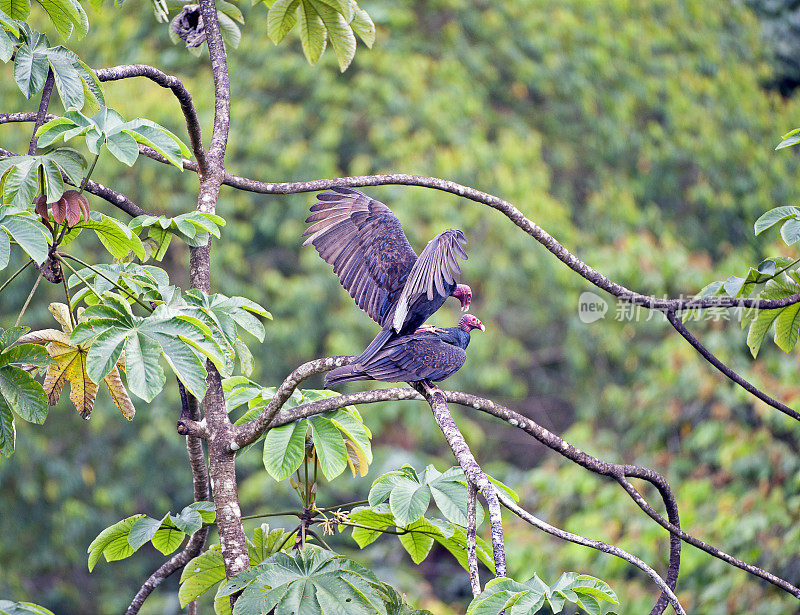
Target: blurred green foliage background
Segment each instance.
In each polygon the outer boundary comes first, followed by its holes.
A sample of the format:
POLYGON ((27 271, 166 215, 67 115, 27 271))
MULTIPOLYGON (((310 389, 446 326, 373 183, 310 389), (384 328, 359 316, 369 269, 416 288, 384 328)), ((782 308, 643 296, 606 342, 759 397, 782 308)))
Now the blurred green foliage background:
MULTIPOLYGON (((341 75, 330 52, 317 67, 308 66, 295 40, 276 48, 267 40, 264 5, 247 9, 242 44, 229 55, 233 94, 228 171, 268 181, 301 180, 352 174, 407 172, 452 179, 504 197, 603 274, 633 289, 657 295, 692 294, 711 280, 741 273, 765 255, 781 252, 774 233, 755 241, 751 224, 765 209, 793 203, 799 192, 797 152, 773 152, 779 135, 800 124, 800 100, 765 87, 774 79, 773 57, 756 14, 740 3, 711 3, 698 0, 510 0, 498 3, 438 0, 393 3, 373 0, 363 3, 379 29, 374 49, 360 49, 350 69, 341 75)), ((466 367, 445 384, 507 403, 601 459, 646 465, 666 475, 677 495, 686 531, 800 584, 800 454, 795 423, 729 384, 676 335, 659 313, 626 320, 613 302, 603 320, 586 325, 577 318, 578 295, 592 288, 502 216, 475 203, 422 188, 384 187, 365 191, 393 207, 416 249, 445 227, 463 228, 469 242, 463 279, 474 288, 473 312, 488 326, 485 335, 474 335, 466 367)), ((19 423, 16 455, 0 463, 0 597, 33 600, 59 613, 121 613, 143 580, 163 559, 150 546, 123 563, 101 564, 89 575, 84 550, 102 527, 138 511, 158 517, 181 509, 192 498, 183 440, 174 434, 178 392, 171 388, 126 423, 103 393, 88 424, 63 399, 42 427, 19 423)), ((229 222, 211 254, 215 289, 251 297, 274 314, 264 345, 251 344, 259 383, 276 384, 297 364, 318 356, 357 353, 373 336, 376 328, 343 291, 328 266, 299 240, 313 195, 263 196, 223 189, 218 212, 229 222)), ((509 426, 461 409, 456 416, 485 469, 517 489, 532 512, 566 529, 617 544, 664 570, 668 534, 641 513, 619 487, 572 465, 509 426)), ((192 94, 209 137, 212 106, 209 68, 172 43, 145 3, 131 3, 93 15, 90 36, 68 44, 94 67, 146 62, 181 77, 192 94)), ((551 583, 565 569, 599 576, 616 588, 624 613, 646 613, 657 595, 649 580, 619 560, 546 537, 507 518, 510 575, 525 579, 535 572, 551 583)), ((452 465, 449 453, 424 404, 405 402, 361 409, 375 438, 376 460, 366 480, 341 479, 320 489, 323 506, 365 495, 373 477, 402 463, 452 465)), ((690 613, 785 614, 798 608, 791 597, 686 545, 677 594, 690 613)), ((462 612, 469 592, 466 576, 446 553, 435 552, 417 569, 392 537, 358 554, 421 606, 442 614, 462 612)), ((788 404, 798 399, 797 359, 768 344, 754 363, 736 322, 719 317, 690 326, 723 360, 788 404)), ((102 157, 95 175, 150 211, 175 215, 195 207, 196 176, 143 159, 130 169, 102 157)), ((107 102, 127 117, 149 117, 183 136, 182 116, 171 94, 142 79, 106 85, 107 102)), ((272 482, 254 451, 239 460, 244 515, 294 506, 289 486, 272 482)), ((11 325, 35 277, 28 271, 1 297, 0 326, 11 325)), ((173 578, 147 602, 143 614, 178 612, 173 578)), ((165 262, 175 284, 187 287, 187 248, 175 241, 165 262)), ((36 110, 12 85, 9 65, 4 70, 0 110, 36 110)), ((29 125, 0 126, 0 146, 20 152, 27 148, 29 125)), ((38 327, 52 326, 46 304, 61 297, 56 287, 44 289, 29 314, 38 327)), ((458 316, 452 301, 433 320, 447 326, 458 316)), ((343 535, 336 544, 356 549, 343 535)))

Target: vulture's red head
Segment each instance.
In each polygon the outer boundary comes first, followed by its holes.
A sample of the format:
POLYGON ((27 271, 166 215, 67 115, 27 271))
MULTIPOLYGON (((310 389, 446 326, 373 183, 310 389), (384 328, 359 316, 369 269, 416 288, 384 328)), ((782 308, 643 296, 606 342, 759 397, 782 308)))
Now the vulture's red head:
POLYGON ((476 317, 470 314, 466 314, 461 317, 461 319, 459 323, 459 327, 464 331, 469 332, 473 329, 480 329, 481 331, 485 331, 485 327, 481 321, 476 317))
POLYGON ((471 301, 472 295, 471 289, 468 285, 464 284, 457 284, 456 287, 452 293, 452 296, 456 298, 460 301, 461 305, 461 310, 465 312, 469 309, 471 301))

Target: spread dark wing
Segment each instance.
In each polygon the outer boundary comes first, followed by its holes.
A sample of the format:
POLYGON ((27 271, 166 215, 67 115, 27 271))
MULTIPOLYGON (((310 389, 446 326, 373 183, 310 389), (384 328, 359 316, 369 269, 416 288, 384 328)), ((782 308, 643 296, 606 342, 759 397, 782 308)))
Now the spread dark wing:
POLYGON ((396 307, 393 322, 394 329, 400 333, 408 313, 409 306, 424 293, 429 301, 433 299, 435 294, 446 296, 445 282, 452 285, 461 272, 457 257, 467 260, 467 255, 463 247, 467 243, 463 234, 460 230, 449 229, 441 233, 429 242, 413 266, 406 281, 396 307))
POLYGON ((401 223, 387 206, 351 188, 335 188, 331 191, 317 195, 319 202, 311 207, 312 215, 305 221, 311 224, 303 235, 308 236, 303 245, 313 245, 325 261, 332 265, 343 286, 366 313, 381 326, 391 315, 394 302, 417 258, 403 231, 401 223))
POLYGON ((466 353, 463 349, 441 341, 434 333, 416 333, 395 339, 386 344, 373 359, 363 366, 363 370, 374 379, 388 381, 417 381, 426 379, 436 381, 445 379, 460 369, 466 359, 466 353))

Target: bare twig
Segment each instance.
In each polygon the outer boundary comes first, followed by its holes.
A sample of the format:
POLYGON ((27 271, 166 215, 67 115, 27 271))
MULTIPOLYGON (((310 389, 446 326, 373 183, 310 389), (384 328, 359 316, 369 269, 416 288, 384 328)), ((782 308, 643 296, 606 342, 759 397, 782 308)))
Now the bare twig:
POLYGON ((781 402, 768 395, 747 381, 723 363, 712 353, 695 337, 689 332, 673 311, 667 311, 666 316, 670 323, 681 336, 704 358, 727 377, 757 398, 776 409, 796 420, 800 420, 800 413, 790 408, 781 402))
POLYGON ((19 326, 21 320, 28 306, 40 283, 43 276, 41 270, 28 296, 19 313, 14 326, 19 326))
POLYGON ((54 76, 52 68, 48 68, 48 70, 43 89, 39 107, 35 119, 32 136, 30 140, 28 154, 31 156, 36 155, 38 138, 36 134, 39 128, 45 123, 49 104, 54 84, 54 76))

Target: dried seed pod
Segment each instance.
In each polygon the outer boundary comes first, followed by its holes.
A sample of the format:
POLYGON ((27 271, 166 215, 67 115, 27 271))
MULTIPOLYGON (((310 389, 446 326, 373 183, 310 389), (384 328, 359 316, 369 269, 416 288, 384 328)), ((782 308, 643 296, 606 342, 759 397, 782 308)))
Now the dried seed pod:
POLYGON ((206 39, 206 34, 204 28, 204 21, 198 4, 190 4, 185 6, 179 14, 173 20, 171 24, 172 31, 186 43, 187 47, 199 47, 206 39))

